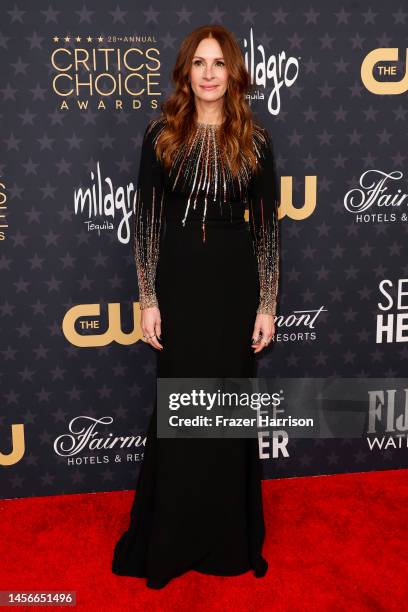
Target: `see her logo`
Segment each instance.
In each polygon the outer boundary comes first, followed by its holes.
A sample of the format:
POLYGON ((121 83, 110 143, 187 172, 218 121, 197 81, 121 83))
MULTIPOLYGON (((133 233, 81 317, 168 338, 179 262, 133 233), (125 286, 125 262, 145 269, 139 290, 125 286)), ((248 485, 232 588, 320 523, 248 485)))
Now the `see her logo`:
POLYGON ((379 290, 385 299, 378 303, 378 307, 384 314, 377 314, 377 324, 376 343, 408 342, 408 279, 399 279, 398 281, 396 298, 392 297, 395 291, 391 292, 394 283, 391 280, 385 279, 379 284, 379 290))

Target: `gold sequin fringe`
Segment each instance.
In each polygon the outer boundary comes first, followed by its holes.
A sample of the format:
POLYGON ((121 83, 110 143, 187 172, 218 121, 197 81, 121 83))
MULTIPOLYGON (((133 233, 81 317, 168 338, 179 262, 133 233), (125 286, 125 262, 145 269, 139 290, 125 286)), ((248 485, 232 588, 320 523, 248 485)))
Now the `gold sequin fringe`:
POLYGON ((163 208, 164 192, 162 192, 161 198, 157 196, 155 187, 153 185, 152 200, 151 206, 143 201, 140 187, 135 191, 135 216, 133 248, 137 271, 139 290, 139 301, 141 309, 153 306, 158 306, 155 289, 155 282, 160 242, 160 233, 163 215, 163 208))

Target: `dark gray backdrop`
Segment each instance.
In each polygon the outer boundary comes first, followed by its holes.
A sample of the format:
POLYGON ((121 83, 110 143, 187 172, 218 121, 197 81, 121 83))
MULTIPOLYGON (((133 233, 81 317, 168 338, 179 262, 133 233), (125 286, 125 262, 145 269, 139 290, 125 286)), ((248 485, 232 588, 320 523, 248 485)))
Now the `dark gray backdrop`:
MULTIPOLYGON (((135 266, 127 235, 121 243, 121 210, 99 216, 74 211, 74 191, 92 187, 91 170, 111 179, 116 196, 132 181, 136 183, 141 141, 146 124, 171 88, 169 77, 181 39, 196 26, 218 22, 233 30, 245 52, 244 40, 253 41, 255 65, 264 57, 271 67, 284 51, 283 74, 270 74, 265 85, 257 84, 252 109, 273 135, 282 191, 281 214, 281 274, 276 343, 259 357, 259 377, 403 377, 407 370, 408 352, 404 335, 376 338, 378 315, 385 315, 390 326, 404 323, 404 298, 398 308, 396 288, 400 279, 408 278, 406 204, 386 208, 376 198, 361 218, 349 208, 359 202, 345 195, 353 189, 365 190, 385 177, 386 193, 405 194, 407 91, 395 85, 405 77, 406 30, 408 15, 398 2, 323 2, 238 2, 209 5, 157 2, 56 2, 13 2, 2 2, 0 34, 1 82, 0 196, 2 228, 0 324, 1 335, 0 485, 2 498, 133 488, 144 447, 134 448, 131 458, 105 448, 80 448, 80 436, 91 424, 105 441, 117 435, 144 435, 152 409, 155 376, 155 352, 140 341, 140 329, 123 345, 114 340, 119 328, 108 315, 108 305, 120 304, 123 332, 133 331, 133 309, 138 299, 135 266), (57 54, 60 69, 67 67, 75 49, 96 49, 104 46, 125 52, 128 48, 155 49, 149 62, 151 95, 136 96, 141 108, 132 108, 131 94, 59 97, 52 85, 57 72, 51 65, 53 50, 65 48, 57 54), (85 346, 74 346, 73 336, 63 330, 64 316, 77 305, 81 308, 76 328, 85 346), (375 49, 395 50, 395 58, 368 66, 367 55, 375 49), (387 280, 393 304, 380 291, 380 282, 387 280), (97 233, 85 222, 113 224, 97 233), (377 90, 361 74, 361 67, 379 83, 377 90), (129 43, 124 37, 137 34, 152 39, 129 43), (70 455, 69 427, 78 432, 70 455), (83 309, 90 304, 101 310, 88 317, 83 309), (301 319, 305 310, 317 315, 312 323, 301 319), (88 100, 88 110, 79 110, 78 99, 88 100), (101 97, 107 108, 98 110, 101 97), (59 109, 64 100, 70 108, 59 109), (100 335, 109 329, 112 337, 100 335)), ((265 478, 389 469, 407 466, 407 449, 370 450, 364 436, 361 440, 290 440, 288 456, 263 460, 265 478)), ((99 62, 95 71, 79 71, 80 81, 105 72, 99 62)), ((119 67, 110 60, 106 72, 117 80, 119 67)), ((143 67, 132 85, 146 84, 147 72, 143 67)), ((102 91, 110 81, 100 78, 102 91)), ((74 78, 74 68, 65 71, 74 78)))

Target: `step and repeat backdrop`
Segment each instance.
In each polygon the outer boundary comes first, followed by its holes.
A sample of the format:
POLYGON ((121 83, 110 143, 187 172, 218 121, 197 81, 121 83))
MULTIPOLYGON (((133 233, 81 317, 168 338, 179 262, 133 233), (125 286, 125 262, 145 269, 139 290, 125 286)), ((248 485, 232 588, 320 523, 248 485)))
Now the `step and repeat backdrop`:
POLYGON ((148 121, 159 114, 161 103, 172 90, 171 73, 180 42, 192 29, 205 24, 222 24, 236 34, 254 87, 249 99, 253 113, 272 135, 281 190, 279 217, 281 244, 280 287, 275 342, 258 357, 259 378, 374 379, 360 410, 367 411, 359 436, 294 438, 285 427, 263 432, 260 452, 266 479, 407 467, 408 385, 396 385, 408 372, 407 155, 407 13, 402 2, 284 2, 225 2, 221 6, 159 2, 26 2, 15 0, 1 4, 0 39, 0 141, 1 397, 0 420, 0 495, 3 499, 133 488, 143 459, 143 446, 156 392, 155 350, 142 342, 136 271, 131 247, 133 200, 143 134, 148 121))

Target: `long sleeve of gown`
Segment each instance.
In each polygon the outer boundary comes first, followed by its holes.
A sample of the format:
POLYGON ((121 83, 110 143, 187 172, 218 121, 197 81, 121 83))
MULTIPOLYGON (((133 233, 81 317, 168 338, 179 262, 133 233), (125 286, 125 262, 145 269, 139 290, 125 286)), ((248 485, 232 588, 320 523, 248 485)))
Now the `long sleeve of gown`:
POLYGON ((278 223, 279 187, 277 178, 271 139, 266 129, 262 128, 256 141, 258 150, 257 155, 259 167, 259 171, 253 175, 250 184, 248 197, 249 221, 255 254, 257 258, 260 290, 259 303, 256 313, 276 315, 276 307, 279 277, 279 233, 278 223))
POLYGON ((141 309, 153 306, 158 306, 155 287, 157 265, 159 254, 161 230, 162 225, 164 192, 163 183, 163 170, 161 162, 157 159, 154 145, 155 129, 154 131, 155 121, 151 120, 145 131, 141 151, 138 179, 135 195, 134 222, 133 249, 137 272, 139 291, 139 303, 141 309))

